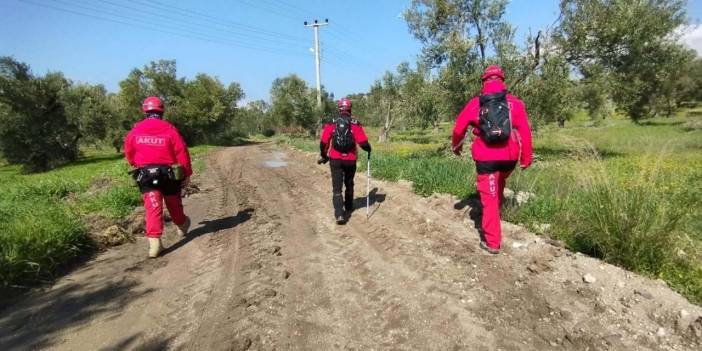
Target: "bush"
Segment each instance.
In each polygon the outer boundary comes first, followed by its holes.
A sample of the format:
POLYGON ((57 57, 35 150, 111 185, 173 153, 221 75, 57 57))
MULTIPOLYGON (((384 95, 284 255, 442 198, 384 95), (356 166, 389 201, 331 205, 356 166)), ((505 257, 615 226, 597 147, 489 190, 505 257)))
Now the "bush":
POLYGON ((575 192, 567 199, 569 211, 557 217, 556 226, 561 229, 561 234, 575 249, 636 271, 659 274, 669 258, 674 257, 681 236, 679 224, 687 212, 687 206, 681 194, 662 191, 655 189, 665 185, 660 179, 655 179, 650 182, 640 182, 642 175, 638 174, 631 184, 621 184, 615 180, 598 178, 596 182, 585 185, 583 189, 575 192))
POLYGON ((26 171, 43 171, 76 160, 79 154, 78 140, 81 136, 78 124, 67 117, 61 99, 62 92, 69 86, 69 82, 59 73, 50 73, 43 77, 33 77, 27 65, 19 63, 8 57, 2 57, 0 61, 0 152, 9 164, 22 164, 26 171))
POLYGON ((698 216, 697 206, 702 200, 702 195, 699 189, 700 171, 680 172, 681 161, 674 158, 664 151, 654 154, 644 154, 638 158, 618 159, 608 163, 599 158, 593 147, 571 145, 570 149, 580 149, 580 156, 577 162, 571 162, 568 167, 553 167, 561 170, 547 176, 555 186, 548 190, 542 185, 536 191, 539 195, 536 200, 519 209, 510 219, 526 222, 536 229, 540 223, 551 223, 549 234, 563 241, 572 249, 649 276, 664 279, 675 289, 694 301, 702 301, 702 269, 699 265, 700 237, 693 237, 700 230, 699 223, 691 217, 698 216))
POLYGON ((270 128, 266 128, 268 129, 264 129, 262 133, 264 137, 271 137, 275 135, 275 130, 270 128))

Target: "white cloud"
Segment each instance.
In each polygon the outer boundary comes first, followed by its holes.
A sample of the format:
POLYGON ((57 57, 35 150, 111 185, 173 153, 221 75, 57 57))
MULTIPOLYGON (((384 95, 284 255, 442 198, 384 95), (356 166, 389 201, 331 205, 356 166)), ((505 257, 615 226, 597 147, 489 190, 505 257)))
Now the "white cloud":
POLYGON ((680 41, 688 47, 693 49, 697 51, 698 56, 702 56, 702 27, 701 23, 696 25, 691 25, 683 27, 679 29, 679 33, 681 33, 680 41))

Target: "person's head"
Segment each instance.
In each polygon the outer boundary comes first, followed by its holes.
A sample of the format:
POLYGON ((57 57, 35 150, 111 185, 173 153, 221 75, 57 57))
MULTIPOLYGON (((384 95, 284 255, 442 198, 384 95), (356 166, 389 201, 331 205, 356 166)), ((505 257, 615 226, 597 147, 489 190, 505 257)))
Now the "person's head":
POLYGON ((142 110, 146 117, 153 118, 162 118, 164 111, 164 107, 163 102, 159 98, 154 96, 150 96, 145 99, 142 104, 142 110))
POLYGON ((345 115, 351 115, 351 109, 352 105, 351 100, 345 97, 343 98, 342 98, 338 101, 338 105, 339 113, 345 115))
POLYGON ((489 81, 498 80, 504 82, 505 78, 504 73, 502 69, 499 65, 489 65, 484 71, 481 77, 482 82, 484 83, 489 81))

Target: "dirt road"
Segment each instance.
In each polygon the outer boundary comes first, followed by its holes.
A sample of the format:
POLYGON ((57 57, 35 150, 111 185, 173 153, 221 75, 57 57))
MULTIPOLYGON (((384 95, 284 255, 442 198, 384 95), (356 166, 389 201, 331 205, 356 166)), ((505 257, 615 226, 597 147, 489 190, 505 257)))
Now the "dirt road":
POLYGON ((593 259, 571 253, 520 228, 505 223, 504 253, 493 257, 478 249, 478 234, 467 214, 473 211, 447 196, 422 198, 412 194, 408 185, 375 181, 373 212, 368 221, 365 215, 365 178, 360 171, 357 180, 358 209, 346 226, 337 226, 332 219, 329 168, 315 165, 313 155, 262 144, 221 149, 211 154, 207 172, 197 178, 202 191, 186 199, 186 209, 195 224, 189 237, 178 241, 173 230, 166 234, 167 251, 161 259, 146 260, 145 239, 113 249, 58 281, 53 287, 31 293, 0 315, 0 351, 50 349, 62 350, 163 349, 188 350, 546 350, 699 350, 702 336, 702 310, 671 291, 663 283, 645 279, 593 259), (587 273, 596 281, 588 283, 582 279, 587 273))

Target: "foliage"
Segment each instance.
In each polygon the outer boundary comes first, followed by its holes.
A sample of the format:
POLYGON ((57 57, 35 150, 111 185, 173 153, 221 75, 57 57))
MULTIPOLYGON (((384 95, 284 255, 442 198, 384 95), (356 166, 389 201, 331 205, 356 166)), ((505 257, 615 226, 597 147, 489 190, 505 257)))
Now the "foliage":
POLYGON ((438 82, 435 87, 439 88, 435 95, 446 108, 447 115, 455 116, 465 104, 467 99, 479 91, 479 77, 482 70, 488 63, 498 61, 503 64, 509 76, 516 70, 514 57, 517 52, 512 42, 515 29, 504 18, 507 2, 503 0, 414 0, 409 8, 403 14, 410 31, 423 45, 422 60, 433 68, 438 68, 438 82))
POLYGON ((235 136, 230 132, 238 113, 237 102, 244 98, 243 91, 238 83, 231 83, 227 88, 217 79, 204 74, 198 74, 194 80, 185 82, 182 87, 182 95, 176 99, 174 116, 169 117, 178 128, 186 139, 200 143, 215 143, 220 144, 227 142, 221 138, 231 138, 235 136))
POLYGON ((318 125, 314 115, 315 110, 313 96, 305 81, 294 74, 285 77, 276 79, 272 84, 271 91, 271 113, 277 124, 281 127, 290 128, 312 132, 318 125))
POLYGON ((0 153, 9 164, 22 164, 25 171, 45 171, 78 159, 80 146, 90 144, 98 148, 107 143, 120 152, 126 132, 142 117, 141 104, 145 96, 158 95, 164 102, 166 109, 165 118, 174 123, 189 144, 205 143, 226 144, 237 142, 244 131, 239 129, 236 123, 240 110, 236 105, 244 96, 244 92, 236 81, 226 87, 216 78, 200 73, 192 80, 177 77, 175 61, 161 60, 131 71, 127 78, 119 83, 120 91, 116 94, 108 93, 103 85, 75 84, 58 73, 50 73, 42 77, 33 76, 28 65, 16 61, 9 57, 2 57, 0 62, 0 153))
POLYGON ((241 131, 249 136, 257 134, 263 134, 269 131, 273 130, 273 124, 270 118, 270 104, 263 100, 256 100, 254 101, 250 101, 244 108, 239 111, 238 117, 236 120, 236 129, 241 131))
POLYGON ((159 96, 164 103, 166 110, 164 117, 175 125, 189 144, 208 143, 225 144, 236 138, 239 132, 234 129, 234 122, 238 111, 237 104, 245 95, 239 84, 234 82, 225 87, 217 78, 201 73, 192 80, 177 77, 176 61, 172 60, 161 60, 150 63, 142 68, 132 70, 126 79, 119 83, 120 91, 117 95, 117 106, 121 128, 113 136, 120 141, 133 124, 142 116, 141 103, 146 96, 159 96))
POLYGON ((117 127, 115 115, 114 111, 108 100, 108 94, 104 86, 100 85, 93 86, 86 84, 79 84, 70 86, 62 92, 61 99, 65 106, 65 113, 78 123, 80 134, 84 143, 89 143, 98 144, 107 138, 110 130, 117 127))
POLYGON ((666 94, 662 84, 671 78, 664 73, 677 73, 669 67, 679 65, 678 57, 681 46, 675 42, 673 32, 685 22, 685 1, 679 0, 636 1, 622 0, 605 1, 599 0, 561 0, 562 19, 556 37, 558 47, 564 52, 567 61, 585 73, 592 65, 599 66, 612 86, 612 96, 618 107, 623 110, 635 121, 655 115, 655 97, 666 94))
POLYGON ((508 2, 504 0, 413 0, 409 9, 404 12, 404 17, 407 22, 411 33, 424 44, 423 53, 426 59, 435 64, 440 64, 447 61, 460 60, 460 56, 452 56, 456 50, 462 51, 467 60, 479 59, 480 64, 485 64, 488 58, 488 52, 491 48, 498 52, 502 47, 502 42, 498 39, 508 31, 510 26, 503 18, 508 2))
POLYGON ((0 65, 0 152, 9 164, 22 164, 25 171, 42 171, 75 160, 78 156, 78 143, 82 135, 78 121, 66 114, 66 107, 62 99, 62 94, 70 84, 60 73, 49 73, 42 77, 33 77, 28 65, 16 61, 9 57, 1 57, 0 65))
POLYGON ((528 109, 530 120, 534 123, 546 123, 557 122, 560 127, 564 126, 565 122, 572 118, 574 111, 576 107, 575 84, 569 77, 569 67, 562 57, 556 56, 545 59, 539 68, 536 74, 530 75, 527 82, 521 86, 518 92, 523 99, 528 109))

